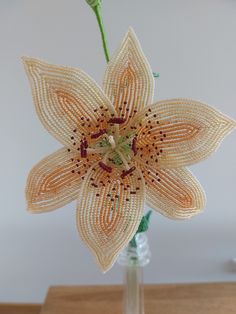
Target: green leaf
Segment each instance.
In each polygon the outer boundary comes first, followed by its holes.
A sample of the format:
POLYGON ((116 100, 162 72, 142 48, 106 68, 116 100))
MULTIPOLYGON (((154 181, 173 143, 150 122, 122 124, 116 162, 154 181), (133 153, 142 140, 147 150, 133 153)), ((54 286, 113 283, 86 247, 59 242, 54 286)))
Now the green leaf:
POLYGON ((131 247, 136 248, 137 246, 136 242, 135 237, 138 233, 146 232, 147 231, 149 227, 150 219, 152 213, 151 209, 150 211, 148 211, 146 215, 143 216, 139 225, 138 229, 135 234, 131 241, 129 243, 131 247))
POLYGON ((150 211, 148 211, 148 213, 142 217, 142 218, 137 231, 136 234, 139 233, 147 231, 149 226, 150 218, 152 212, 150 211))

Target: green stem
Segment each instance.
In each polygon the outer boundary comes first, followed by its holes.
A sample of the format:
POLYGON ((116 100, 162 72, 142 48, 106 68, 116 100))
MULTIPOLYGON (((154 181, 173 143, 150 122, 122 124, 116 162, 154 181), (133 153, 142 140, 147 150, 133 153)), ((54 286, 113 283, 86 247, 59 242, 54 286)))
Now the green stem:
POLYGON ((107 40, 106 34, 102 17, 101 11, 101 7, 98 5, 93 8, 93 9, 95 13, 98 23, 101 35, 103 46, 104 51, 106 60, 108 63, 110 58, 109 56, 109 52, 107 40))

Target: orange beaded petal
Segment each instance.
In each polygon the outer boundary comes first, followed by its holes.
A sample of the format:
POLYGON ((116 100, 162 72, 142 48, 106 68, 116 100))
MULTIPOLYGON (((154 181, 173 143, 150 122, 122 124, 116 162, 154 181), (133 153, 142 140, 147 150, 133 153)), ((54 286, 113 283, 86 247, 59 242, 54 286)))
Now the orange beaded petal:
POLYGON ((128 122, 131 119, 146 106, 152 104, 154 89, 154 78, 149 64, 145 57, 134 31, 130 28, 125 37, 121 45, 108 64, 104 79, 103 86, 104 91, 114 105, 118 115, 127 121, 121 127, 125 127, 128 122))
POLYGON ((111 118, 111 114, 115 114, 114 108, 99 86, 86 74, 82 70, 66 67, 52 65, 36 59, 24 57, 23 59, 31 86, 34 101, 39 118, 47 130, 64 145, 73 149, 79 147, 81 138, 97 132, 101 129, 106 129, 108 125, 107 121, 111 118))
POLYGON ((142 171, 146 186, 146 200, 149 206, 164 215, 172 219, 187 219, 201 212, 205 206, 206 201, 204 192, 200 184, 192 174, 190 171, 184 168, 166 169, 160 168, 153 165, 149 166, 145 164, 139 164, 139 166, 142 171))
POLYGON ((235 121, 208 105, 195 100, 185 99, 174 99, 170 100, 164 100, 146 108, 131 123, 130 132, 134 129, 137 134, 137 138, 138 152, 136 158, 141 158, 144 163, 158 165, 162 168, 174 168, 194 164, 206 158, 216 150, 225 136, 231 132, 235 127, 235 121))
POLYGON ((50 211, 59 208, 77 198, 82 181, 88 170, 94 163, 100 159, 99 155, 90 156, 85 160, 78 157, 78 153, 73 151, 69 151, 65 148, 62 148, 45 158, 35 166, 34 166, 29 175, 26 188, 26 196, 28 204, 28 210, 34 213, 50 211))
POLYGON ((143 214, 144 200, 145 196, 144 191, 144 184, 142 174, 137 170, 126 176, 122 179, 120 170, 113 169, 112 173, 108 173, 98 166, 92 168, 90 172, 87 176, 79 194, 77 212, 78 229, 83 239, 87 245, 95 255, 100 266, 103 271, 107 271, 113 264, 120 251, 129 243, 137 229, 141 220, 143 214))

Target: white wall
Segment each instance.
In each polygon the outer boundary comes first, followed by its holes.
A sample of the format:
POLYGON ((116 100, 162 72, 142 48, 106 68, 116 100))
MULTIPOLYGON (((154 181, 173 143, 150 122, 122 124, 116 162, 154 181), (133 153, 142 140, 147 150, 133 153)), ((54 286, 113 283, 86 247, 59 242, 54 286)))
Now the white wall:
MULTIPOLYGON (((0 302, 16 301, 42 302, 49 285, 66 284, 107 284, 120 282, 122 277, 121 270, 117 265, 105 275, 100 272, 89 252, 82 243, 76 231, 74 203, 56 211, 43 215, 31 215, 25 211, 24 187, 27 175, 31 167, 43 157, 61 145, 45 131, 35 114, 28 82, 19 57, 26 55, 42 58, 52 63, 80 67, 101 83, 105 67, 105 62, 95 18, 92 12, 83 0, 10 0, 0 0, 0 102, 1 106, 0 123, 1 163, 0 182, 1 186, 0 233, 0 302)), ((111 51, 118 46, 128 27, 132 25, 136 32, 153 69, 161 73, 158 83, 156 99, 160 99, 184 96, 206 101, 236 119, 236 1, 228 0, 164 0, 126 0, 112 1, 104 0, 104 15, 111 51)), ((149 234, 152 251, 152 262, 146 269, 145 280, 152 283, 169 282, 228 281, 236 280, 236 272, 233 272, 230 261, 236 254, 236 211, 235 200, 236 162, 236 132, 228 136, 219 150, 209 159, 191 168, 204 186, 208 197, 208 203, 205 212, 190 221, 176 222, 167 219, 158 214, 154 213, 149 234)))

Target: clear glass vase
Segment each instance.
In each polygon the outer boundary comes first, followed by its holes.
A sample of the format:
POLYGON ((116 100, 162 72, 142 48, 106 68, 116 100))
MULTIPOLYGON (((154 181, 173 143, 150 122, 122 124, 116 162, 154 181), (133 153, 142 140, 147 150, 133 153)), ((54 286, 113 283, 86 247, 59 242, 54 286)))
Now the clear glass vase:
POLYGON ((124 287, 123 314, 144 314, 144 302, 143 279, 143 267, 149 263, 150 259, 150 252, 148 243, 148 239, 145 233, 138 233, 121 254, 119 255, 118 262, 120 265, 124 266, 124 287))

